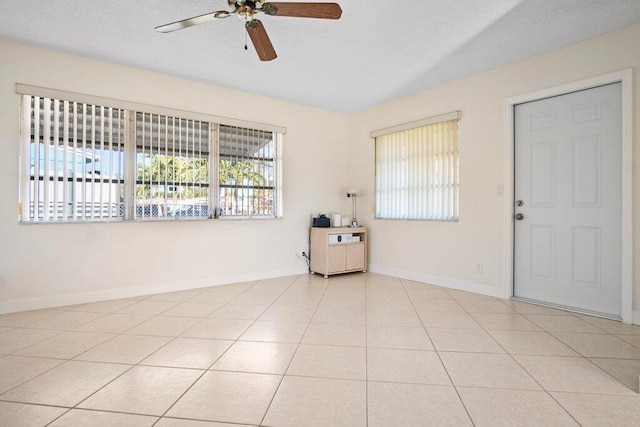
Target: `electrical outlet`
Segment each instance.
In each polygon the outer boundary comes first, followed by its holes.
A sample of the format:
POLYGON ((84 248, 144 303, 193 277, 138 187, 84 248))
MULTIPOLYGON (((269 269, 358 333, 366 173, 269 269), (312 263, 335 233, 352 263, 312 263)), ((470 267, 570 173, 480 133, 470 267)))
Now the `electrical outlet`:
POLYGON ((483 262, 477 262, 475 265, 475 272, 478 274, 483 274, 483 262))

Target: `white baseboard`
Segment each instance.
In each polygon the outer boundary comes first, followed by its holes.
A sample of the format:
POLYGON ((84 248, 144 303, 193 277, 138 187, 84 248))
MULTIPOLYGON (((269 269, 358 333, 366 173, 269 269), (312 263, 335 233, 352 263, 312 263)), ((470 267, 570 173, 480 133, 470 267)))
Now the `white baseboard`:
POLYGON ((98 291, 57 295, 37 298, 9 301, 0 302, 0 314, 47 308, 59 307, 69 305, 81 304, 114 299, 118 299, 201 288, 228 284, 304 274, 309 273, 306 267, 297 268, 220 276, 156 284, 150 284, 142 286, 107 289, 98 291))
POLYGON ((447 288, 460 290, 505 299, 505 294, 504 289, 500 287, 494 287, 472 282, 463 281, 437 276, 416 272, 397 269, 374 265, 369 265, 369 271, 375 273, 426 283, 447 288))

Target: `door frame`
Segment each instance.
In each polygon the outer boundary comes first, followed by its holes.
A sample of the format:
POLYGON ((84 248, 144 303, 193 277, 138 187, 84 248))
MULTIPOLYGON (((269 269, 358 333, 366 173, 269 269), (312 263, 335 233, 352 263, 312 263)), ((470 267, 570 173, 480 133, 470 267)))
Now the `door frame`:
POLYGON ((621 318, 624 323, 633 323, 633 184, 632 178, 633 157, 632 153, 633 135, 633 70, 629 68, 622 70, 507 98, 503 101, 504 117, 504 145, 503 149, 504 165, 504 239, 503 243, 504 255, 504 268, 505 298, 512 298, 514 294, 514 184, 514 168, 515 136, 514 109, 517 104, 539 100, 614 83, 621 83, 622 87, 622 240, 621 275, 621 318))

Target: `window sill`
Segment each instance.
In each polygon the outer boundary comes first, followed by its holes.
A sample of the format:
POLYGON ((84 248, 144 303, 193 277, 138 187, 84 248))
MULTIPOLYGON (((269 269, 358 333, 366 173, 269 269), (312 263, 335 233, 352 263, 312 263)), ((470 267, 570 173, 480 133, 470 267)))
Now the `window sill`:
POLYGON ((284 217, 246 217, 222 217, 214 219, 210 218, 193 218, 185 217, 166 219, 139 219, 127 220, 123 219, 105 220, 60 221, 18 221, 18 225, 38 225, 67 224, 104 224, 125 223, 129 224, 134 223, 165 223, 188 222, 195 222, 220 221, 224 222, 229 221, 243 221, 256 220, 260 221, 277 220, 282 220, 284 217))

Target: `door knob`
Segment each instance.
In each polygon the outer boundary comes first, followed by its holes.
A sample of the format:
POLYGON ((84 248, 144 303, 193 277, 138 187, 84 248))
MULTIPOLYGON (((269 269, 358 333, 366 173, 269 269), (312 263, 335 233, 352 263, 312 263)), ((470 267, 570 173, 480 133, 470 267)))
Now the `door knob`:
POLYGON ((519 221, 524 219, 524 215, 522 213, 518 213, 516 214, 515 215, 515 219, 519 221))

